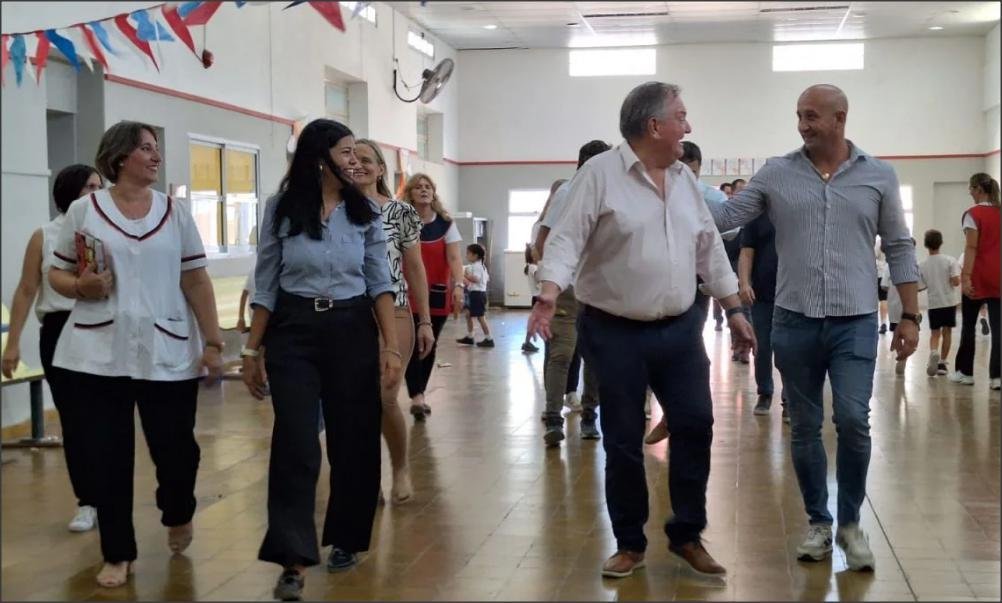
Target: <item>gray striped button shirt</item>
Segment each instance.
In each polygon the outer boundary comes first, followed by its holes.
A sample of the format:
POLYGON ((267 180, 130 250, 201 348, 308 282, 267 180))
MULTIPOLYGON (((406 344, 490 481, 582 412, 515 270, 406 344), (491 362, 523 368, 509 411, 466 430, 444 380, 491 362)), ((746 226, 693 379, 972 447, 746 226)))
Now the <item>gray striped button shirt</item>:
POLYGON ((863 152, 850 142, 850 158, 825 182, 802 148, 781 157, 773 157, 753 176, 744 189, 727 202, 711 206, 710 210, 721 232, 746 224, 765 211, 775 227, 778 264, 776 305, 813 318, 852 316, 873 313, 877 308, 877 277, 874 250, 875 237, 879 234, 894 284, 917 282, 919 274, 914 246, 904 218, 896 175, 890 165, 863 152))

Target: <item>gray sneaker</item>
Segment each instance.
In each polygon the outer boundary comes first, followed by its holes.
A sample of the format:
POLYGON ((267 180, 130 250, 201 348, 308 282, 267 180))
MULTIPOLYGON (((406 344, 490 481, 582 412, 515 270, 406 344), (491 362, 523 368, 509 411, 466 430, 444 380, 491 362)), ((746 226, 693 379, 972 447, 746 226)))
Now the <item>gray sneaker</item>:
POLYGON ((548 425, 544 437, 544 441, 548 447, 554 447, 559 446, 559 443, 565 439, 563 428, 559 425, 548 425))
POLYGON ((839 526, 836 536, 836 543, 844 550, 847 564, 850 570, 857 571, 875 571, 875 560, 868 543, 868 538, 858 524, 850 524, 845 526, 839 526))
POLYGON ((582 420, 580 424, 580 434, 582 439, 589 440, 597 440, 601 438, 601 436, 594 419, 590 420, 582 420))
POLYGON ((756 405, 753 412, 756 415, 768 415, 770 410, 771 404, 771 397, 764 395, 759 395, 756 405))
POLYGON ((281 575, 274 589, 273 594, 274 598, 281 601, 300 601, 302 598, 302 593, 305 581, 303 575, 292 569, 286 569, 281 575))
POLYGON ((831 526, 820 524, 812 524, 805 540, 802 544, 797 547, 796 551, 798 560, 813 561, 821 561, 828 558, 831 554, 832 550, 832 531, 831 526))

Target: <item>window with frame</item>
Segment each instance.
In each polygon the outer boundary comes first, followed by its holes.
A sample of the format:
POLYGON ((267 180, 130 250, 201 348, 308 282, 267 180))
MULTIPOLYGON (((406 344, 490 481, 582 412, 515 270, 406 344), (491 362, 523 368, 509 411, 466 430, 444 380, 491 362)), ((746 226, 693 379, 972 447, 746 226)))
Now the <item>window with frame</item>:
POLYGON ((542 212, 549 196, 549 189, 515 189, 509 191, 508 206, 508 230, 507 251, 523 251, 526 244, 530 243, 532 228, 542 212))
POLYGON ((191 210, 207 253, 251 253, 255 250, 257 243, 258 209, 258 149, 236 143, 191 139, 189 145, 191 187, 190 192, 191 210))
POLYGON ((325 81, 325 110, 327 118, 337 121, 348 126, 350 111, 348 86, 344 83, 332 81, 325 81))
POLYGON ((417 154, 420 159, 425 160, 429 160, 429 120, 427 114, 418 114, 417 119, 417 154))

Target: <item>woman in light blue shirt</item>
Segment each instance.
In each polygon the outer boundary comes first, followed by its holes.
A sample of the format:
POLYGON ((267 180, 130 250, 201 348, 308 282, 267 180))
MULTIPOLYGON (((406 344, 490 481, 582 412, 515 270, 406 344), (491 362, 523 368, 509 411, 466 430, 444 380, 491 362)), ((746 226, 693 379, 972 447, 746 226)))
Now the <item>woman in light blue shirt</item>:
POLYGON ((351 177, 358 167, 353 132, 338 122, 319 118, 306 126, 300 135, 292 163, 275 196, 268 201, 260 231, 250 334, 243 355, 243 378, 254 398, 264 398, 265 366, 275 415, 269 472, 268 527, 258 558, 284 566, 274 592, 279 600, 299 600, 304 584, 305 568, 320 563, 313 516, 316 486, 321 464, 315 407, 320 398, 325 422, 331 485, 322 543, 332 546, 327 568, 333 572, 354 566, 357 553, 368 549, 380 485, 380 375, 399 380, 402 365, 394 325, 394 299, 380 210, 352 184, 351 177), (267 361, 261 362, 261 344, 267 348, 267 361), (380 352, 380 331, 386 344, 380 352))

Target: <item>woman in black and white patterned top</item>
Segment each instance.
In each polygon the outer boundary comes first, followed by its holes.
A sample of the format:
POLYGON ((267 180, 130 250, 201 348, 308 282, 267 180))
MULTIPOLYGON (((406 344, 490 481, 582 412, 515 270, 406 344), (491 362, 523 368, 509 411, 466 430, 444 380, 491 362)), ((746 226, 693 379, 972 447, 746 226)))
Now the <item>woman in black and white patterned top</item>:
MULTIPOLYGON (((377 144, 370 140, 358 139, 354 148, 360 166, 354 175, 354 182, 366 196, 381 207, 391 279, 395 296, 397 339, 404 367, 408 364, 415 345, 420 358, 424 357, 432 350, 435 340, 428 306, 428 287, 419 242, 423 223, 412 205, 394 200, 385 180, 387 169, 383 155, 377 144), (419 319, 416 330, 408 302, 408 289, 414 298, 419 319)), ((382 383, 382 430, 390 453, 393 470, 392 501, 402 503, 412 498, 413 490, 408 470, 406 422, 397 401, 400 379, 390 382, 384 379, 382 383)))

